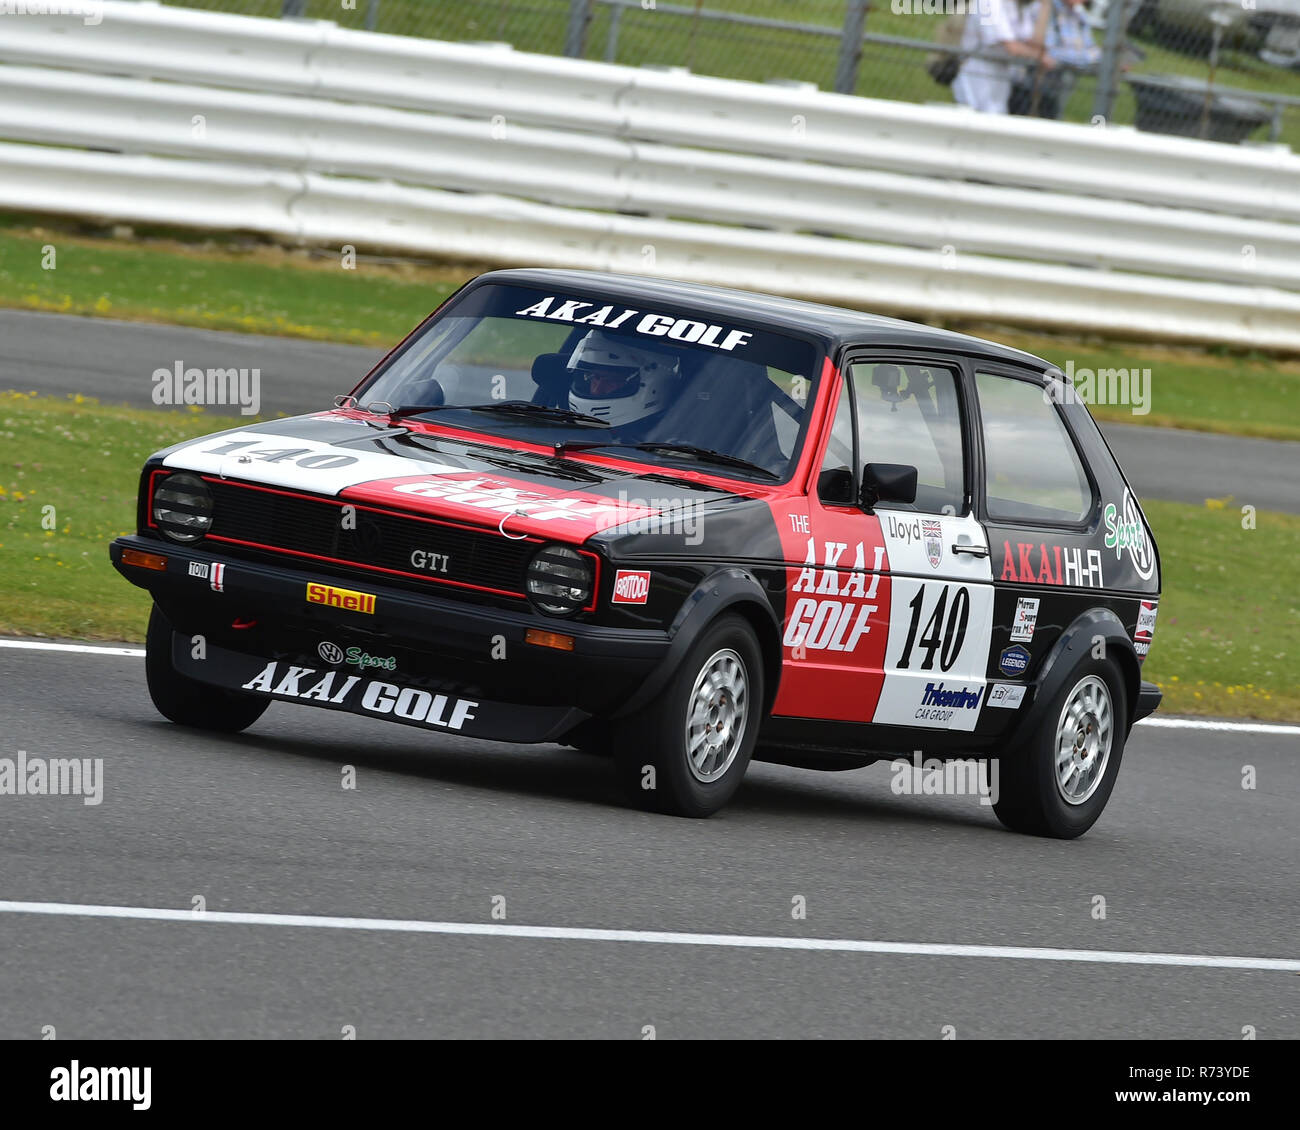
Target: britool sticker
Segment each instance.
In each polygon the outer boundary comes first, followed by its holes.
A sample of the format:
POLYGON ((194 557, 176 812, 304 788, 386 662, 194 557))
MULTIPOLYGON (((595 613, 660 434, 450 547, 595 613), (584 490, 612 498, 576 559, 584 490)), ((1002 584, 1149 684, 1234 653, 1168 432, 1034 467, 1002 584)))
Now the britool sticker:
POLYGON ((1031 642, 1034 634, 1040 602, 1038 598, 1021 597, 1017 599, 1016 607, 1009 639, 1013 642, 1031 642))
POLYGON ((618 570, 616 574, 613 589, 612 604, 636 604, 643 605, 647 603, 651 571, 618 570))

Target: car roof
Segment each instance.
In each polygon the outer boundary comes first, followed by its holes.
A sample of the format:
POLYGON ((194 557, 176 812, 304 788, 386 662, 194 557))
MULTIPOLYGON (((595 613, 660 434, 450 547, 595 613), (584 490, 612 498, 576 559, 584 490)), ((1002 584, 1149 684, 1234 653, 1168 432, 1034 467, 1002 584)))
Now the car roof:
POLYGON ((475 279, 475 284, 491 282, 545 289, 595 292, 633 305, 657 303, 673 307, 689 306, 700 314, 718 318, 761 322, 769 328, 819 337, 830 353, 847 344, 941 350, 1027 365, 1040 371, 1055 368, 1050 362, 1024 351, 961 333, 861 311, 760 293, 650 276, 545 268, 518 268, 490 272, 475 279))

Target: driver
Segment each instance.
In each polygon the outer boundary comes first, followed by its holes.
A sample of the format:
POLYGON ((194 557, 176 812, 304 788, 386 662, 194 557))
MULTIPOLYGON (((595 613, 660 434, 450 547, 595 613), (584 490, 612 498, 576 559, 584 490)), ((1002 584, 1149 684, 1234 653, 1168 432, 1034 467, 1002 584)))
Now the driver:
POLYGON ((571 376, 569 409, 605 420, 624 434, 644 435, 672 401, 680 376, 679 360, 673 354, 644 347, 595 328, 578 343, 566 367, 571 376))

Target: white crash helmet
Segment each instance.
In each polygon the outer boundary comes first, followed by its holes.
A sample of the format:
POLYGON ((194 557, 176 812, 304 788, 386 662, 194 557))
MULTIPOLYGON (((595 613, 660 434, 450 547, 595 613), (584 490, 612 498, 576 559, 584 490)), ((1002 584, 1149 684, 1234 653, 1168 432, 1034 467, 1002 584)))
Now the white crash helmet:
POLYGON ((577 345, 567 365, 571 376, 569 409, 608 421, 613 426, 625 425, 666 410, 679 373, 678 359, 670 354, 641 347, 628 340, 594 328, 577 345))

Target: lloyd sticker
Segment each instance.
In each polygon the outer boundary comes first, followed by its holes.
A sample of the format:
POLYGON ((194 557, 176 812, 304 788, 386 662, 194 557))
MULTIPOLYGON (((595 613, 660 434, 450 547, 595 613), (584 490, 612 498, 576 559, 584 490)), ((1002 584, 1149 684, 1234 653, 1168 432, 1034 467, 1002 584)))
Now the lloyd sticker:
POLYGON ((271 661, 254 677, 241 685, 243 690, 303 701, 325 702, 432 728, 459 731, 466 722, 474 719, 477 702, 375 680, 366 680, 358 675, 345 675, 336 671, 321 672, 311 668, 271 661))
POLYGON ((879 516, 880 528, 887 552, 887 566, 892 575, 913 574, 927 577, 948 576, 977 581, 992 581, 991 562, 987 555, 945 552, 946 545, 959 545, 981 550, 988 546, 986 531, 973 516, 928 516, 882 511, 879 516))
POLYGON ((1022 703, 1027 690, 1026 685, 1018 685, 995 683, 989 689, 987 700, 987 705, 992 708, 1018 708, 1022 703))
POLYGON ((1038 598, 1028 598, 1022 597, 1017 599, 1017 603, 1009 639, 1013 642, 1029 642, 1033 639, 1040 602, 1038 598))
POLYGON ((943 552, 942 535, 942 524, 936 520, 922 520, 921 524, 923 540, 929 563, 932 568, 938 568, 942 561, 943 552))
POLYGON ((616 574, 613 589, 612 604, 636 604, 643 605, 647 603, 651 571, 618 570, 616 574))
POLYGON ((1157 609, 1157 602, 1151 601, 1141 601, 1134 637, 1135 652, 1140 658, 1144 658, 1148 654, 1154 631, 1157 609))

